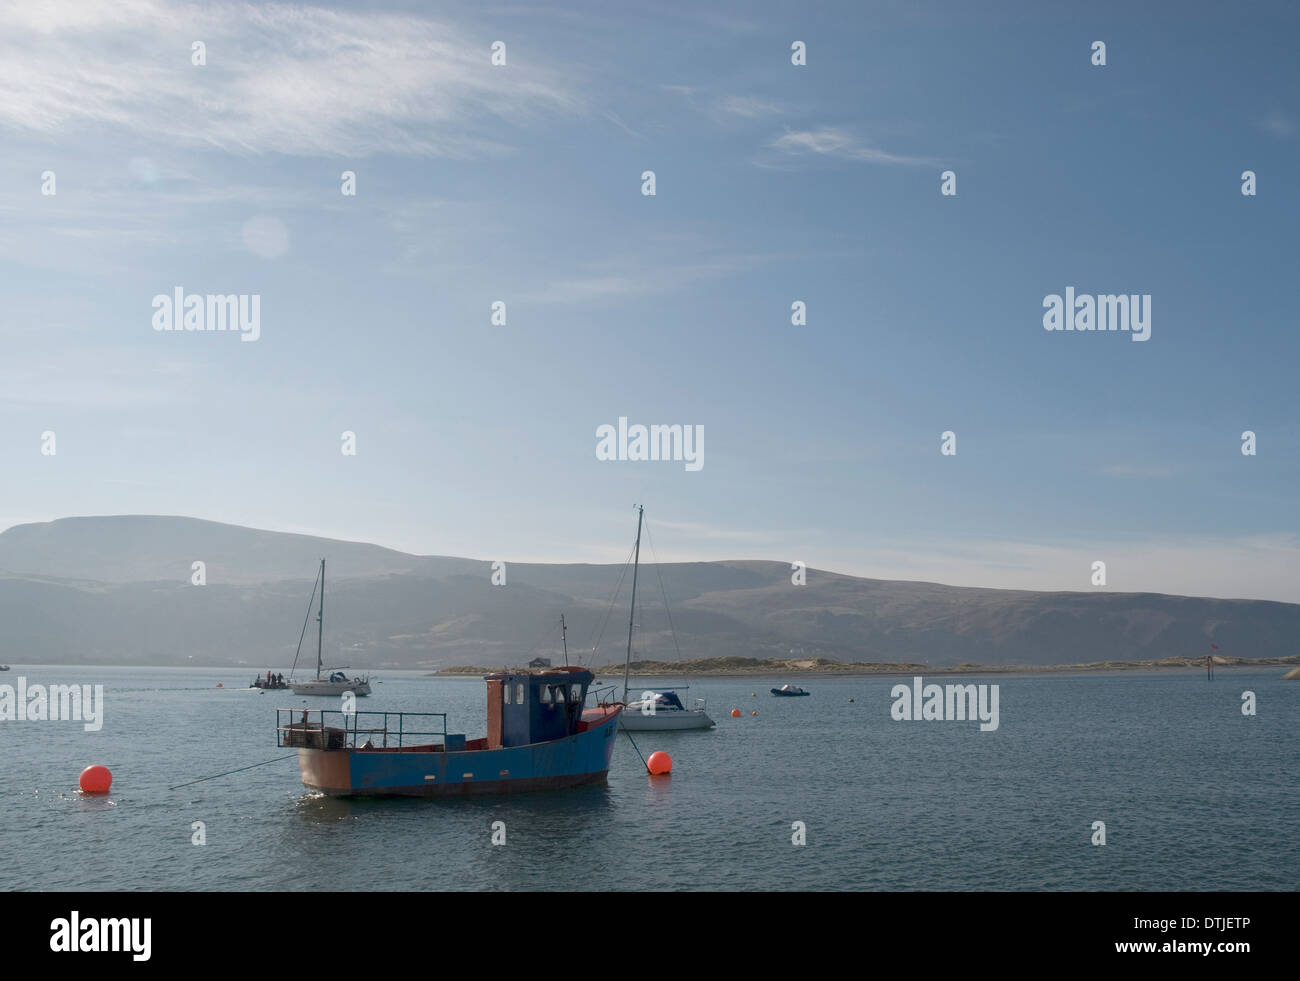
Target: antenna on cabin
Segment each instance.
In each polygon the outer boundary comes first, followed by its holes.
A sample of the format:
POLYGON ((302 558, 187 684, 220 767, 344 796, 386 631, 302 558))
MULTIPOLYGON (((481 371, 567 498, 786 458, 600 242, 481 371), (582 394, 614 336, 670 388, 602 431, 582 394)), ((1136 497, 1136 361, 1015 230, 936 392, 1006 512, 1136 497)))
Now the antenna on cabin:
POLYGON ((562 612, 561 616, 562 638, 564 650, 565 667, 569 665, 567 653, 567 631, 564 614, 562 612))

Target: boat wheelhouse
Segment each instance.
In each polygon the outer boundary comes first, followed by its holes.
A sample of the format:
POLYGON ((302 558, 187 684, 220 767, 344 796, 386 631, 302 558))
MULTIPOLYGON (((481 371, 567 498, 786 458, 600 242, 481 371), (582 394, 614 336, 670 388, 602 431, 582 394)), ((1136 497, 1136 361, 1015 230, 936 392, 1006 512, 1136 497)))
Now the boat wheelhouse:
POLYGON ((597 701, 596 707, 586 708, 588 690, 594 677, 586 668, 570 667, 537 671, 511 670, 486 675, 487 736, 469 741, 463 733, 447 733, 445 713, 382 712, 369 711, 346 714, 331 710, 280 709, 277 713, 277 745, 297 748, 303 784, 311 789, 338 796, 455 796, 556 789, 604 781, 607 777, 621 703, 597 701))

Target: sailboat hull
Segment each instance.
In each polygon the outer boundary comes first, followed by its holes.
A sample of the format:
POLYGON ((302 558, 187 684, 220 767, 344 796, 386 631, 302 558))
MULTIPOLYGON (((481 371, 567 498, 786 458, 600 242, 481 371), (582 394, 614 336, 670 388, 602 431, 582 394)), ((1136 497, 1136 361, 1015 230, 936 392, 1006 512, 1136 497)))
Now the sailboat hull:
POLYGON ((294 682, 289 686, 295 695, 320 696, 338 696, 350 691, 357 696, 366 696, 371 694, 371 688, 368 681, 356 681, 334 682, 326 680, 311 680, 302 682, 294 682))
POLYGON ((633 710, 625 712, 620 721, 620 728, 630 731, 671 731, 705 729, 715 727, 715 722, 705 712, 696 710, 674 711, 660 709, 650 715, 633 710))

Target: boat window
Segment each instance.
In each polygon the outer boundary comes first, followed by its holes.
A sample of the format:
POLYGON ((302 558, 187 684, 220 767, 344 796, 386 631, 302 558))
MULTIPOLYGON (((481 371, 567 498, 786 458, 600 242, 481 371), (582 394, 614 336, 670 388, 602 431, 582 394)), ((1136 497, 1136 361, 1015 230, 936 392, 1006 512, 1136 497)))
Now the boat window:
POLYGON ((511 704, 511 695, 510 686, 507 684, 503 686, 504 704, 511 704))
POLYGON ((580 684, 572 684, 570 694, 571 701, 576 702, 580 701, 582 697, 580 684))
POLYGON ((540 687, 540 701, 545 704, 552 704, 551 692, 550 688, 544 685, 540 687))
POLYGON ((524 683, 518 683, 516 689, 516 703, 522 705, 525 703, 524 687, 524 683))
POLYGON ((565 694, 563 686, 556 686, 554 689, 554 697, 557 704, 565 701, 565 694))

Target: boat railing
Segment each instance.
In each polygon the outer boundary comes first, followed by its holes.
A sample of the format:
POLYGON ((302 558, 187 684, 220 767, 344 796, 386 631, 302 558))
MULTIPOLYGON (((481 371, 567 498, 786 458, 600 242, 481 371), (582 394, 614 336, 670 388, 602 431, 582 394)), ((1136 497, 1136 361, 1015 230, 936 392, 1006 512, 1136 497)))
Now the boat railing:
POLYGON ((586 699, 591 701, 596 708, 605 705, 612 704, 617 700, 613 697, 618 690, 618 685, 609 685, 591 689, 587 692, 586 699))
POLYGON ((434 740, 415 737, 440 737, 445 747, 447 734, 445 713, 363 711, 347 713, 339 710, 317 709, 277 709, 277 746, 288 747, 332 749, 358 748, 368 743, 377 748, 400 748, 405 745, 424 745, 434 740), (433 719, 439 720, 441 728, 415 728, 433 725, 433 719))

